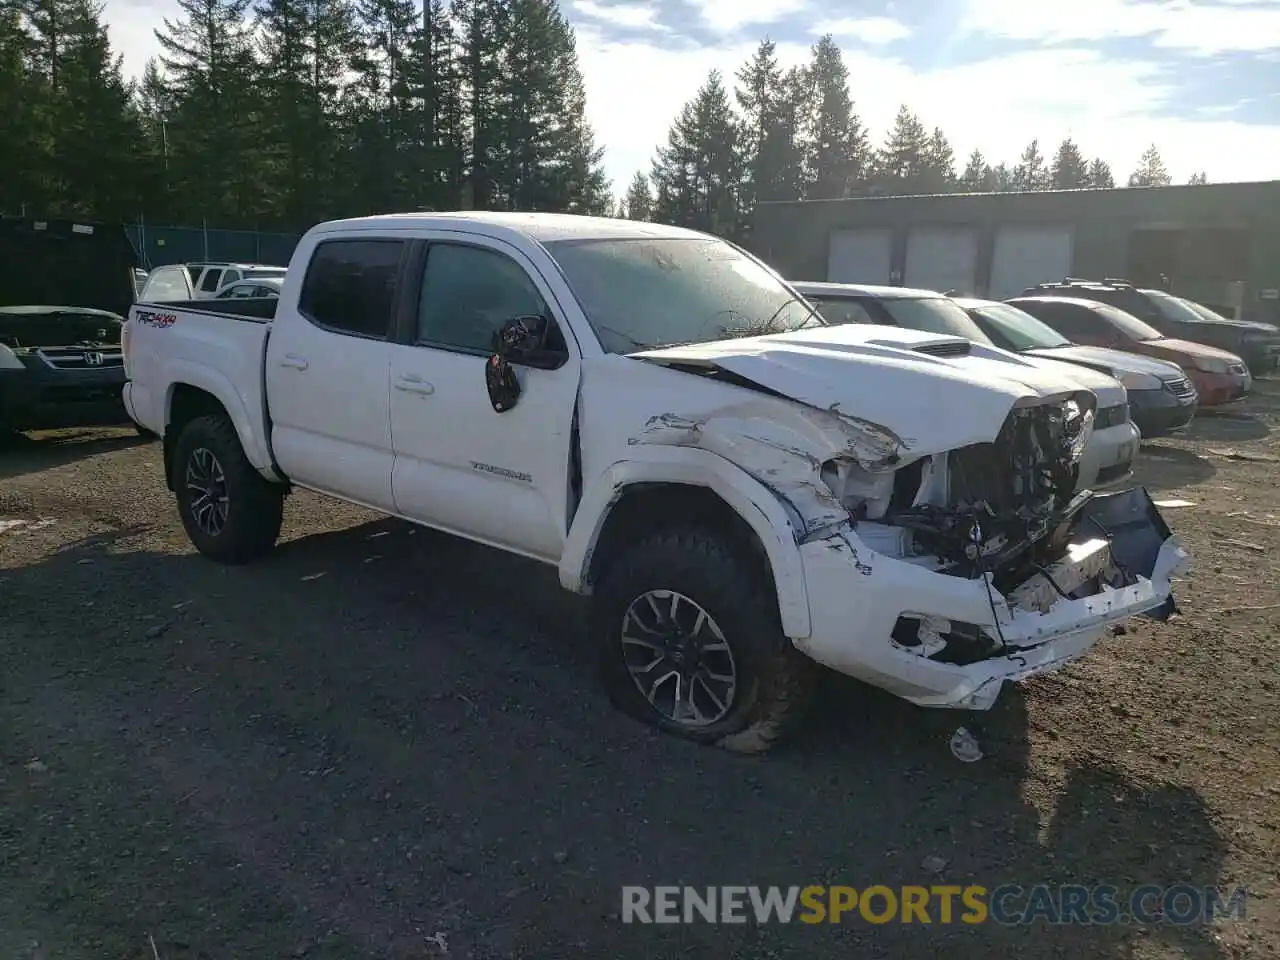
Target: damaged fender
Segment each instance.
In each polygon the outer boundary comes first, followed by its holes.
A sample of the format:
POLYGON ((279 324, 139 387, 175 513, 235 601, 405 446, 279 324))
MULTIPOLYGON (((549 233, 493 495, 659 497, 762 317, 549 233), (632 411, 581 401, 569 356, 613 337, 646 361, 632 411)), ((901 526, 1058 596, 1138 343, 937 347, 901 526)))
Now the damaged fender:
POLYGON ((584 595, 591 592, 591 584, 587 581, 592 555, 609 514, 629 486, 639 483, 669 483, 710 488, 749 525, 763 546, 772 569, 782 629, 787 637, 800 640, 811 634, 810 611, 801 556, 795 546, 803 531, 799 517, 771 489, 725 458, 707 450, 691 447, 641 443, 629 448, 627 460, 612 464, 590 483, 575 514, 558 567, 560 584, 567 590, 584 595))

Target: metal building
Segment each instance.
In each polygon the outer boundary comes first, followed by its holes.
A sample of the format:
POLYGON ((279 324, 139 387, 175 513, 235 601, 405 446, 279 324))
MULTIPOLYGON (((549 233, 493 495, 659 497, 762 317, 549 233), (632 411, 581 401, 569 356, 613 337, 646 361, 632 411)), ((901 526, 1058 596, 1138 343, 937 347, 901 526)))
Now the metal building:
POLYGON ((874 197, 821 201, 764 202, 756 209, 753 250, 790 279, 891 284, 1002 298, 1019 294, 1028 286, 1069 276, 1093 279, 1121 277, 1141 286, 1159 286, 1166 277, 1169 289, 1242 319, 1280 320, 1280 182, 1266 182, 1018 193, 874 197))

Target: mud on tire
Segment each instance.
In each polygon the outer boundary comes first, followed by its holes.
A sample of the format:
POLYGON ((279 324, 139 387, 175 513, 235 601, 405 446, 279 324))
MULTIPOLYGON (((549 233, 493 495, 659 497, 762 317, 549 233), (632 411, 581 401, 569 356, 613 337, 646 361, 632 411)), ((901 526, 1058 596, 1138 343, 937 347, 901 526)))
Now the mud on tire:
POLYGON ((181 431, 174 453, 173 480, 180 516, 188 537, 202 555, 223 563, 236 564, 248 562, 272 550, 280 532, 283 510, 283 489, 263 478, 247 459, 233 425, 224 415, 207 415, 190 420, 181 431))
MULTIPOLYGON (((796 650, 781 629, 774 590, 745 548, 710 530, 694 529, 660 531, 625 547, 610 562, 594 592, 591 630, 600 648, 602 677, 613 704, 631 716, 670 733, 740 753, 763 753, 794 730, 802 720, 819 678, 818 667, 796 650), (696 624, 699 608, 707 616, 699 635, 710 635, 714 647, 722 637, 729 650, 736 679, 731 700, 721 716, 717 713, 726 686, 715 687, 719 698, 708 698, 709 686, 691 685, 709 711, 697 722, 672 718, 669 682, 660 693, 657 706, 643 693, 629 668, 659 655, 644 643, 668 644, 647 631, 654 628, 652 593, 658 592, 657 607, 663 607, 672 593, 679 595, 676 611, 688 600, 695 605, 675 618, 685 621, 677 632, 688 634, 696 624), (629 621, 625 632, 642 640, 623 643, 624 620, 629 621), (644 622, 638 623, 628 617, 629 609, 644 622)), ((706 655, 716 676, 725 676, 726 657, 712 649, 706 655)), ((651 679, 670 671, 671 664, 666 659, 643 677, 646 688, 652 689, 651 679)), ((688 664, 687 652, 680 663, 688 664)))

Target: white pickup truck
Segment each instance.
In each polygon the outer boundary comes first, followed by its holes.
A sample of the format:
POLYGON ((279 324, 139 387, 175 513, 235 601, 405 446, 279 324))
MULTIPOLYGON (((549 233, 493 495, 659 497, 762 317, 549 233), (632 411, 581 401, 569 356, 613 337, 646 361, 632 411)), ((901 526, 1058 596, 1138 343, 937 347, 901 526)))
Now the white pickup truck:
POLYGON ((249 561, 274 547, 288 490, 307 488, 554 565, 564 589, 591 596, 591 625, 616 705, 669 732, 743 752, 767 749, 800 715, 821 663, 923 706, 985 710, 1004 685, 1084 655, 1117 622, 1141 613, 1162 620, 1174 609, 1170 580, 1188 559, 1142 487, 1105 496, 1075 487, 1096 401, 1090 391, 1048 375, 1010 379, 1014 365, 986 355, 961 338, 867 325, 830 326, 774 270, 722 239, 654 224, 549 214, 458 213, 384 216, 320 224, 299 241, 278 300, 137 304, 125 325, 126 405, 136 421, 162 435, 167 478, 189 537, 201 553, 227 563, 249 561))

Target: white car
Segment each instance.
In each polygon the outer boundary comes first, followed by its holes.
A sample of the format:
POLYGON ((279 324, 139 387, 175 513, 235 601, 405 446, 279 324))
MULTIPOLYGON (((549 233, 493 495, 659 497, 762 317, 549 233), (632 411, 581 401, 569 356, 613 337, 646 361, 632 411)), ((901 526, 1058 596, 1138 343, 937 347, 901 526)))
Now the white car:
POLYGON ((567 215, 471 212, 382 216, 318 224, 298 243, 278 300, 134 305, 123 337, 130 415, 164 437, 165 474, 187 534, 200 553, 224 563, 246 563, 274 547, 288 490, 309 488, 553 566, 564 589, 591 596, 591 625, 609 691, 620 708, 671 733, 741 751, 764 750, 798 720, 820 663, 924 706, 986 710, 1007 682, 1057 667, 1086 653, 1117 623, 1141 613, 1162 620, 1173 609, 1171 578, 1188 559, 1143 488, 1096 497, 1073 488, 1097 398, 1068 377, 1012 378, 965 339, 896 328, 827 324, 797 291, 761 262, 724 240, 667 225, 567 215))
POLYGON ((138 295, 139 302, 178 302, 186 300, 212 298, 224 287, 237 281, 248 279, 261 280, 282 278, 287 268, 269 265, 216 262, 197 262, 181 264, 170 264, 154 268, 151 272, 138 295))
POLYGON ((1038 382, 1046 373, 1056 380, 1067 379, 1092 392, 1097 398, 1093 429, 1078 469, 1078 488, 1101 490, 1121 486, 1133 478, 1133 464, 1142 436, 1131 418, 1126 387, 1114 378, 1094 370, 1035 356, 1016 353, 999 348, 957 302, 937 292, 898 287, 827 283, 793 282, 794 286, 832 323, 884 324, 963 337, 976 344, 965 356, 980 356, 1010 365, 1001 375, 1030 383, 1038 382))
POLYGON ((218 290, 213 298, 217 299, 278 298, 283 282, 283 277, 263 277, 255 279, 245 279, 231 282, 218 290))

